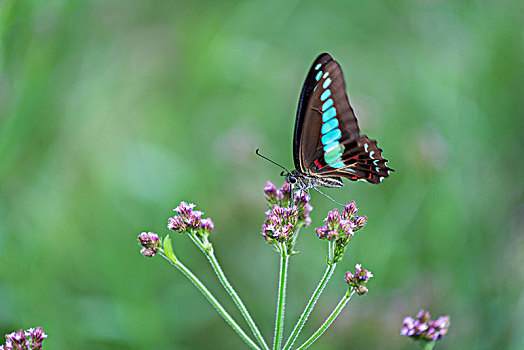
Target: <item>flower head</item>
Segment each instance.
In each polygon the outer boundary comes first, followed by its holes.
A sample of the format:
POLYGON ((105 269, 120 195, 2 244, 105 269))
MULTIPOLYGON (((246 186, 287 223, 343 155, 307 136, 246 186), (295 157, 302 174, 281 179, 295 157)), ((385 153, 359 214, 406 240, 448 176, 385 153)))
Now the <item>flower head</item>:
POLYGON ((363 268, 361 264, 355 264, 356 271, 354 274, 347 270, 345 277, 345 281, 350 287, 352 289, 358 293, 356 294, 362 295, 368 293, 368 288, 365 286, 369 280, 374 275, 370 271, 363 268))
POLYGON ((192 203, 189 203, 189 204, 183 201, 173 210, 173 211, 177 212, 181 217, 186 218, 190 215, 193 209, 196 205, 192 203))
POLYGON ((299 213, 296 207, 294 206, 290 208, 282 207, 277 204, 274 204, 271 210, 265 211, 267 216, 262 227, 262 234, 268 243, 273 244, 277 242, 290 242, 294 235, 299 218, 299 213))
POLYGON ((5 335, 6 341, 5 345, 0 345, 0 350, 41 350, 43 341, 48 337, 43 331, 41 327, 35 328, 29 328, 26 332, 22 329, 19 330, 10 334, 5 335))
POLYGON ((292 203, 290 203, 291 193, 291 186, 285 181, 279 190, 275 185, 267 180, 264 190, 265 197, 270 209, 275 205, 283 207, 295 206, 298 213, 298 226, 308 226, 311 222, 309 214, 313 208, 309 203, 311 198, 305 191, 300 190, 294 192, 294 197, 292 203))
POLYGON ((355 202, 352 201, 345 206, 343 211, 341 211, 337 208, 329 212, 325 220, 325 224, 321 227, 315 229, 318 238, 336 242, 333 262, 337 262, 341 260, 348 245, 355 232, 361 229, 365 225, 367 218, 364 216, 355 216, 358 210, 355 202))
POLYGON ((405 317, 403 321, 403 325, 400 332, 401 335, 409 337, 415 340, 428 341, 436 341, 444 338, 448 331, 450 324, 450 320, 449 316, 441 316, 436 320, 432 320, 428 311, 422 310, 418 313, 416 318, 409 316, 405 317))
POLYGON ((156 255, 161 246, 160 240, 157 234, 152 232, 142 232, 138 237, 139 244, 143 247, 140 252, 143 256, 148 257, 152 257, 156 255))
POLYGON ((192 203, 189 204, 183 201, 173 210, 179 215, 169 219, 168 224, 168 228, 176 231, 181 232, 185 231, 189 228, 191 229, 198 230, 201 226, 201 217, 204 213, 193 209, 196 205, 192 203))
POLYGON ((203 212, 198 210, 194 210, 196 205, 192 203, 181 202, 174 210, 178 215, 168 218, 168 229, 181 233, 193 233, 201 236, 208 235, 214 228, 214 224, 210 218, 202 219, 203 212))

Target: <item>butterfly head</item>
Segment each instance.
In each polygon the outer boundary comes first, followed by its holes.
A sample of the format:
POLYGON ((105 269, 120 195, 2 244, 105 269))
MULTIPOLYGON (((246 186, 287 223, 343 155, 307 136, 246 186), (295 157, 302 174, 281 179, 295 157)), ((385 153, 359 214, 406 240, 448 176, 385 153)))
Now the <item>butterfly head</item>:
POLYGON ((282 171, 280 175, 283 176, 285 176, 285 181, 291 185, 293 185, 297 184, 297 177, 293 174, 295 171, 290 172, 286 172, 282 171))
POLYGON ((304 191, 319 185, 318 181, 315 181, 315 177, 304 174, 298 170, 294 170, 290 172, 281 172, 281 176, 285 176, 285 180, 293 187, 299 190, 304 190, 304 191))

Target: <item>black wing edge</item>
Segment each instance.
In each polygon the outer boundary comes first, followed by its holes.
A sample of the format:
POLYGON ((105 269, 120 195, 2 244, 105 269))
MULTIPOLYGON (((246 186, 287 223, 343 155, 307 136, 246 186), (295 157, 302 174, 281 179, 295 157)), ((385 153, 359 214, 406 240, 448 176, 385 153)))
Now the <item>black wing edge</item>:
POLYGON ((300 141, 299 139, 302 132, 303 121, 311 94, 317 83, 315 79, 316 72, 315 67, 319 64, 324 65, 333 60, 332 56, 327 53, 321 53, 313 63, 310 69, 303 85, 298 104, 293 141, 293 153, 295 168, 303 171, 299 157, 300 141))

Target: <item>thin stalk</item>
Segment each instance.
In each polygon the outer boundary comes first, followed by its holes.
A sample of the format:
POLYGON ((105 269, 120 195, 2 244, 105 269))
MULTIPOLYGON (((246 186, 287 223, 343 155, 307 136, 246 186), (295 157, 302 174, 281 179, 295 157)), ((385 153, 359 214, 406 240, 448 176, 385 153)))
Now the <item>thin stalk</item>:
POLYGON ((277 307, 275 322, 275 326, 274 343, 273 350, 280 350, 282 342, 283 329, 284 321, 285 299, 286 288, 287 272, 289 255, 288 257, 287 252, 287 248, 283 242, 280 247, 281 251, 279 285, 277 307))
POLYGON ((296 324, 283 349, 284 350, 290 349, 296 340, 315 305, 332 275, 336 267, 336 262, 327 267, 319 283, 313 293, 309 301, 296 324))
POLYGON ((214 254, 213 249, 206 249, 203 243, 197 238, 190 234, 189 235, 193 241, 202 251, 206 256, 208 260, 213 268, 218 278, 222 285, 231 297, 242 314, 243 316, 261 347, 266 350, 269 350, 269 348, 260 332, 255 323, 241 299, 236 292, 233 287, 228 280, 214 254))
POLYGON ((261 350, 260 349, 255 342, 250 338, 245 333, 218 301, 199 279, 184 265, 178 260, 173 260, 169 259, 166 255, 162 254, 161 255, 186 276, 200 291, 208 300, 218 312, 224 319, 243 340, 253 349, 261 350))
POLYGON ((436 343, 436 341, 432 341, 428 342, 423 346, 424 350, 432 350, 434 347, 436 343))
POLYGON ((325 331, 333 322, 345 306, 349 301, 355 292, 348 290, 344 296, 340 301, 333 311, 329 316, 319 328, 307 341, 297 348, 297 350, 301 350, 306 349, 322 335, 325 331))
POLYGON ((335 246, 336 242, 335 240, 329 240, 328 243, 328 264, 330 264, 334 263, 335 246))

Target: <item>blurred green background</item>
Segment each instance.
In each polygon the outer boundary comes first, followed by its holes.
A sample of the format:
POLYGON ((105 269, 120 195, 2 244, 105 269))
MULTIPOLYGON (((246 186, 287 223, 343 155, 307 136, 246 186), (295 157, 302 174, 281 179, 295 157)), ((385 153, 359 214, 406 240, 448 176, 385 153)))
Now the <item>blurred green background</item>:
MULTIPOLYGON (((40 324, 49 335, 46 349, 242 349, 246 347, 189 282, 159 257, 148 261, 138 253, 137 233, 151 230, 165 236, 167 219, 181 199, 196 203, 216 224, 212 239, 220 262, 268 339, 272 341, 278 257, 259 235, 265 208, 262 189, 268 179, 280 185, 279 169, 254 155, 255 149, 292 168, 292 136, 297 100, 305 75, 316 55, 327 50, 339 61, 345 72, 349 94, 364 133, 377 140, 396 172, 379 186, 347 181, 345 188, 325 191, 339 201, 355 200, 370 223, 358 234, 304 330, 308 335, 321 323, 344 292, 343 273, 360 261, 374 273, 368 296, 355 298, 333 326, 314 344, 313 349, 416 349, 417 345, 399 335, 402 318, 427 307, 434 317, 450 314, 452 325, 448 336, 436 349, 524 349, 524 271, 523 214, 524 2, 520 1, 235 1, 1 1, 0 7, 0 333, 40 324)), ((286 335, 324 270, 326 243, 315 238, 313 229, 335 205, 313 192, 313 226, 303 231, 297 248, 302 252, 290 261, 286 335)), ((175 252, 241 320, 199 251, 186 238, 174 235, 175 252)))

